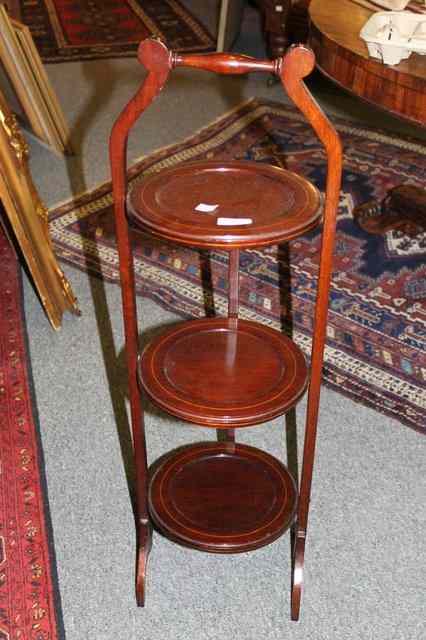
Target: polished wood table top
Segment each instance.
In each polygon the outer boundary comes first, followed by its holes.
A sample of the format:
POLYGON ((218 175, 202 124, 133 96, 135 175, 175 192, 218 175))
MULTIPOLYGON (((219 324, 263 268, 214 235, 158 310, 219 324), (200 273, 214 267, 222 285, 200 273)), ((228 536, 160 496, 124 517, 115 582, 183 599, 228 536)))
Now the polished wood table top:
POLYGON ((399 117, 422 126, 426 125, 426 57, 413 53, 409 58, 394 66, 388 66, 373 58, 369 58, 366 44, 359 36, 359 32, 373 12, 349 0, 312 0, 309 7, 311 22, 309 43, 315 54, 318 68, 329 78, 355 95, 399 117))

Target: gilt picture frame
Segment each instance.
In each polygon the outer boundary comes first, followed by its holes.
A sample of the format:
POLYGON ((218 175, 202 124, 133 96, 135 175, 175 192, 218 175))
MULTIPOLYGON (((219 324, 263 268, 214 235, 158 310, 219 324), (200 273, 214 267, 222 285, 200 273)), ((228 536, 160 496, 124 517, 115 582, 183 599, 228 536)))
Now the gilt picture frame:
POLYGON ((33 134, 58 154, 72 153, 69 130, 62 110, 51 85, 36 48, 29 29, 25 25, 10 17, 4 5, 0 5, 0 60, 25 114, 33 134))
POLYGON ((0 199, 3 206, 0 216, 5 216, 5 226, 8 233, 16 242, 27 266, 37 292, 51 325, 56 329, 60 329, 63 313, 67 310, 79 314, 77 302, 70 285, 57 262, 48 231, 48 212, 41 200, 32 179, 28 164, 28 146, 20 130, 16 117, 12 112, 2 93, 0 91, 0 199))

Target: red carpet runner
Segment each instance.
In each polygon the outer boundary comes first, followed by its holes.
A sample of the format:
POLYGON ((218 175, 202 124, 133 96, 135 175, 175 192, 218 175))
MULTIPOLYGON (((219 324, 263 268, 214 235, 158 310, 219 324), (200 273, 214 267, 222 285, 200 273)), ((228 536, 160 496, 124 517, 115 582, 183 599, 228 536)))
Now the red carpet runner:
POLYGON ((54 572, 53 547, 51 534, 42 456, 36 417, 33 413, 31 382, 26 353, 26 335, 22 310, 20 268, 0 225, 0 461, 0 640, 12 639, 27 640, 57 640, 64 637, 61 622, 59 597, 54 572))
POLYGON ((29 27, 40 55, 45 62, 57 62, 73 60, 135 56, 137 47, 141 40, 150 36, 160 37, 172 49, 183 51, 200 51, 215 50, 215 41, 202 24, 177 0, 97 0, 18 0, 12 5, 14 16, 29 27))

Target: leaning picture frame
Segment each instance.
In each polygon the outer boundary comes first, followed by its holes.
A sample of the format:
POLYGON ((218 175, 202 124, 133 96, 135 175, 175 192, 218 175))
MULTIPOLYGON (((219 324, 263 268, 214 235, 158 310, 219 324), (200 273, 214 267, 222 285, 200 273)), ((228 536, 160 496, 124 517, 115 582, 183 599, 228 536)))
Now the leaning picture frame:
POLYGON ((48 211, 41 200, 32 179, 28 164, 28 146, 20 130, 16 117, 12 112, 2 93, 0 91, 0 199, 2 206, 0 213, 0 222, 4 223, 8 235, 16 241, 50 323, 56 329, 60 329, 63 313, 68 310, 79 315, 77 302, 69 283, 57 262, 48 230, 48 211))
POLYGON ((30 30, 26 26, 10 17, 4 5, 0 5, 0 60, 25 114, 33 134, 59 154, 72 153, 69 130, 63 113, 49 80, 34 43, 30 30))

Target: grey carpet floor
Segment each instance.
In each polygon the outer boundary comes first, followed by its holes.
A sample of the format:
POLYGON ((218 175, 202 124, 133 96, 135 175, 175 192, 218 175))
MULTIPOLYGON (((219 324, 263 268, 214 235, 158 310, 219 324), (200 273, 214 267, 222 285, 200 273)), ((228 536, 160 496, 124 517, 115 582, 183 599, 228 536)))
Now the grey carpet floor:
MULTIPOLYGON (((132 484, 131 452, 128 425, 120 293, 118 286, 103 283, 67 266, 65 271, 78 297, 83 314, 81 319, 66 313, 61 330, 55 333, 49 326, 29 281, 25 280, 25 307, 34 380, 41 426, 65 630, 67 640, 226 638, 250 640, 255 638, 420 640, 425 637, 425 440, 417 432, 323 388, 306 560, 306 584, 300 623, 289 621, 290 555, 288 535, 253 553, 230 556, 211 555, 180 547, 156 533, 150 561, 146 609, 137 609, 133 590, 135 538, 129 488, 132 484)), ((47 66, 48 72, 66 113, 79 154, 72 158, 59 158, 32 139, 30 143, 32 175, 46 203, 51 206, 109 178, 107 142, 113 120, 136 87, 141 73, 135 60, 110 60, 47 66)), ((129 146, 130 161, 160 146, 180 140, 245 99, 257 95, 280 99, 280 87, 268 87, 263 76, 246 79, 207 79, 201 91, 196 75, 177 72, 167 91, 132 135, 129 146)), ((180 444, 212 438, 214 433, 176 421, 149 406, 147 417, 147 434, 150 462, 180 444)), ((280 419, 242 432, 239 440, 263 448, 285 461, 287 457, 284 421, 280 419)), ((395 122, 360 106, 320 83, 319 95, 325 108, 393 127, 395 122)), ((257 11, 248 8, 238 50, 257 54, 262 48, 257 11)), ((177 319, 148 300, 138 300, 145 335, 177 319)), ((297 409, 299 459, 302 451, 304 402, 297 409)), ((202 16, 204 2, 186 1, 202 16)), ((213 27, 218 3, 208 3, 213 27)))

